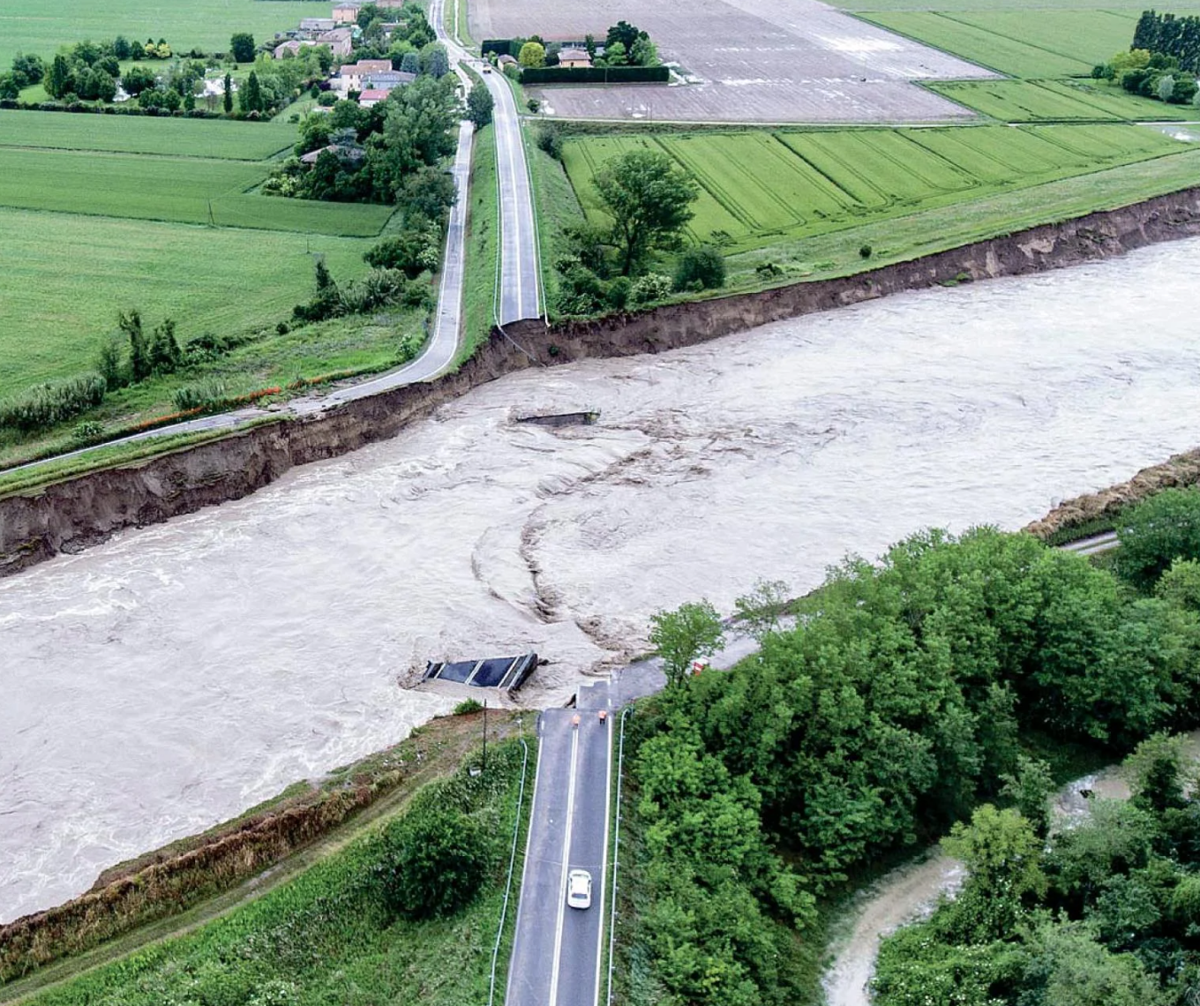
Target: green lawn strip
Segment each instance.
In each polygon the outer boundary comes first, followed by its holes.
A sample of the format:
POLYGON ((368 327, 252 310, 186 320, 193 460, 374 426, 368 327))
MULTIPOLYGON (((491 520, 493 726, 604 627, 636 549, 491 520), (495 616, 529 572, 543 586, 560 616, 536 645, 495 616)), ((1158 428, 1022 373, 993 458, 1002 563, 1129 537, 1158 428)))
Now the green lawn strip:
POLYGON ((103 116, 0 109, 0 148, 8 146, 150 154, 174 157, 260 161, 292 146, 298 137, 295 125, 285 122, 258 123, 234 120, 196 119, 118 115, 103 116))
POLYGON ((563 159, 570 181, 588 218, 601 226, 607 221, 592 179, 608 159, 645 143, 656 142, 699 180, 702 189, 688 231, 695 242, 714 242, 736 253, 842 230, 855 230, 871 221, 897 217, 1103 169, 1112 165, 1173 154, 1185 148, 1161 133, 1126 124, 1055 126, 1026 129, 992 126, 825 131, 786 131, 726 134, 712 133, 570 137, 564 144, 563 159), (753 149, 753 156, 737 157, 735 151, 753 149), (1084 146, 1071 145, 1074 135, 1084 146))
POLYGON ((942 207, 814 237, 780 241, 772 247, 728 257, 728 292, 757 289, 803 279, 850 275, 898 261, 905 261, 1040 225, 1124 206, 1152 197, 1194 186, 1200 176, 1200 149, 1000 194, 989 195, 966 203, 942 207), (783 274, 767 283, 756 269, 770 263, 783 274), (870 259, 861 259, 859 249, 867 244, 874 250, 870 259))
POLYGON ((949 99, 1007 123, 1094 121, 1184 121, 1198 117, 1195 107, 1172 105, 1129 94, 1118 88, 1090 81, 1024 80, 1007 79, 987 81, 935 81, 924 84, 927 88, 949 99))
POLYGON ((80 214, 259 229, 295 230, 351 236, 376 236, 394 211, 391 207, 363 204, 340 204, 266 197, 246 194, 266 179, 267 164, 215 159, 179 158, 121 153, 63 151, 7 147, 0 149, 0 206, 80 214))
MULTIPOLYGON (((350 823, 272 869, 268 878, 248 883, 184 914, 151 925, 86 955, 46 969, 37 979, 60 983, 38 995, 31 983, 0 988, 0 998, 51 1004, 153 1004, 197 994, 202 1002, 234 990, 236 1002, 281 993, 298 1006, 336 1001, 343 1004, 418 1003, 435 1006, 485 1001, 516 813, 522 756, 520 744, 512 739, 489 748, 488 771, 481 780, 466 780, 461 745, 427 760, 430 767, 373 804, 350 823), (452 789, 421 794, 423 799, 462 800, 462 792, 473 793, 467 808, 493 822, 504 854, 490 874, 479 899, 454 918, 421 923, 387 918, 370 876, 378 855, 374 837, 388 820, 407 810, 418 786, 457 770, 452 789)), ((521 826, 526 828, 537 742, 529 738, 530 755, 521 826)), ((514 880, 514 900, 520 883, 519 868, 514 880)), ((466 760, 477 762, 477 749, 466 760)))
POLYGON ((455 362, 460 363, 471 357, 478 346, 485 341, 494 323, 494 299, 500 248, 495 133, 495 127, 490 125, 476 133, 473 152, 465 250, 462 332, 462 340, 455 362))
POLYGON ((60 46, 88 39, 106 41, 121 33, 128 39, 142 41, 164 37, 176 52, 186 52, 196 46, 208 51, 227 52, 233 31, 250 31, 259 42, 270 39, 275 32, 297 26, 301 18, 315 16, 314 3, 295 0, 263 2, 256 0, 190 0, 186 3, 147 4, 139 0, 72 0, 56 5, 32 4, 19 0, 0 0, 0 64, 7 68, 16 52, 36 53, 48 61, 60 46))
POLYGON ((549 310, 553 311, 558 289, 559 275, 553 264, 570 250, 564 234, 565 228, 581 223, 584 218, 581 207, 562 164, 537 147, 531 132, 527 128, 525 145, 531 172, 541 245, 542 279, 549 310))
POLYGON ((342 283, 367 271, 361 257, 371 243, 360 239, 270 231, 240 230, 0 208, 0 233, 4 233, 5 255, 4 296, 0 297, 0 398, 17 394, 42 381, 63 378, 92 367, 101 339, 114 330, 118 311, 136 307, 151 327, 167 316, 177 321, 179 339, 184 342, 207 331, 225 336, 273 327, 290 316, 292 307, 312 296, 315 254, 322 254, 333 276, 342 283))

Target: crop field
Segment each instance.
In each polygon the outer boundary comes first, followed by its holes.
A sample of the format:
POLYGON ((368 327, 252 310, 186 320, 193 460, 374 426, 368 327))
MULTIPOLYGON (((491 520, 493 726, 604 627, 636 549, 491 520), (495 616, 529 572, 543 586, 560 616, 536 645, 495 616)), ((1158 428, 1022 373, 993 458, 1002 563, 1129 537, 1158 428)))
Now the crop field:
POLYGON ((301 17, 316 16, 315 4, 302 2, 246 0, 125 0, 58 0, 52 3, 41 0, 0 0, 0 64, 6 69, 16 51, 32 52, 49 59, 61 45, 86 39, 107 40, 121 33, 130 39, 165 38, 177 51, 198 47, 211 51, 226 51, 233 31, 251 31, 259 41, 297 23, 301 17))
POLYGON ((1132 95, 1116 87, 1102 83, 1044 80, 1040 81, 1007 79, 990 81, 935 82, 928 85, 936 92, 989 116, 1008 122, 1126 121, 1151 120, 1185 121, 1196 118, 1198 112, 1193 107, 1171 105, 1132 95))
POLYGON ((607 159, 642 143, 664 151, 694 176, 702 187, 689 233, 696 242, 714 242, 738 251, 765 246, 780 238, 817 235, 1129 163, 1183 151, 1184 145, 1156 131, 1125 124, 914 129, 711 134, 669 134, 652 137, 587 137, 568 140, 564 148, 564 165, 586 215, 599 223, 604 214, 592 179, 607 159))
POLYGON ((0 147, 0 205, 6 207, 226 226, 305 231, 353 236, 376 236, 392 213, 391 207, 361 204, 336 204, 284 199, 246 194, 263 180, 268 172, 264 163, 103 153, 0 147))
MULTIPOLYGON (((978 64, 1013 76, 1033 78, 1088 75, 1095 64, 1111 55, 1111 51, 1104 51, 1091 58, 1083 57, 1078 46, 1072 50, 1076 55, 1056 51, 1046 46, 1015 38, 1009 38, 958 19, 959 15, 922 11, 860 13, 860 17, 978 64)), ((1037 15, 1027 15, 1030 24, 1029 32, 1036 32, 1037 15)))
MULTIPOLYGON (((1095 9, 1097 0, 1004 0, 999 4, 994 0, 897 0, 829 0, 836 7, 857 13, 888 11, 905 11, 934 10, 952 12, 989 12, 997 9, 1022 12, 1029 16, 1037 16, 1050 11, 1091 11, 1095 9)), ((1104 0, 1103 8, 1109 11, 1129 13, 1135 18, 1148 6, 1143 0, 1104 0)), ((1169 9, 1178 13, 1200 11, 1200 0, 1182 0, 1169 5, 1169 9)))
POLYGON ((232 120, 200 120, 127 116, 74 115, 55 112, 0 111, 0 146, 36 147, 60 150, 85 150, 258 161, 290 148, 297 140, 296 125, 283 122, 255 123, 232 120))

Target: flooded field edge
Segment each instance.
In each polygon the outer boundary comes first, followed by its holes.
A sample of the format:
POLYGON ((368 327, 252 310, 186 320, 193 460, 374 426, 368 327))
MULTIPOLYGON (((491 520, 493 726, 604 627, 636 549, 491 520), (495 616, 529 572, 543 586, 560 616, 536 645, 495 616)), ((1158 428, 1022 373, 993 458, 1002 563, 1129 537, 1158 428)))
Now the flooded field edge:
POLYGON ((496 333, 461 370, 428 383, 406 387, 347 404, 323 416, 281 422, 122 467, 103 470, 0 499, 0 577, 12 575, 63 552, 74 553, 104 541, 122 529, 149 525, 251 494, 298 465, 332 458, 391 437, 443 404, 503 375, 537 366, 549 366, 593 358, 629 356, 686 347, 773 322, 950 282, 1024 275, 1100 260, 1151 244, 1200 235, 1200 188, 1193 188, 1114 210, 1096 213, 841 278, 789 285, 764 291, 654 309, 644 314, 545 327, 539 320, 510 326, 508 339, 496 333))

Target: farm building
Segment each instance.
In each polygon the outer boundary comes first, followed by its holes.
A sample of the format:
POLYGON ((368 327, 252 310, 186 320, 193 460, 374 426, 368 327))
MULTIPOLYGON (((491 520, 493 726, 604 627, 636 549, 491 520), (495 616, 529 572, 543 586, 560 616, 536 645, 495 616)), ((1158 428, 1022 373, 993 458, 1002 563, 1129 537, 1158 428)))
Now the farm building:
POLYGON ((319 44, 328 45, 335 57, 349 56, 353 48, 353 34, 351 28, 341 27, 319 34, 315 41, 319 44))
POLYGON ((323 32, 332 30, 337 27, 337 22, 331 18, 302 18, 300 22, 300 30, 303 32, 323 32))
POLYGON ((314 165, 322 153, 327 152, 332 153, 342 160, 359 161, 366 155, 361 147, 344 145, 331 144, 305 154, 299 160, 306 165, 314 165))
POLYGON ((559 66, 567 68, 590 68, 593 64, 586 49, 572 48, 564 48, 558 52, 559 66))
POLYGON ((334 6, 332 16, 335 21, 341 24, 352 24, 356 22, 362 4, 353 0, 347 0, 334 6))
POLYGON ((361 107, 368 108, 373 106, 385 100, 391 91, 380 89, 369 88, 363 90, 359 97, 358 103, 361 107))
POLYGON ((394 89, 412 83, 416 78, 416 74, 408 72, 392 70, 388 72, 365 74, 362 79, 362 90, 381 90, 385 92, 389 92, 394 89))

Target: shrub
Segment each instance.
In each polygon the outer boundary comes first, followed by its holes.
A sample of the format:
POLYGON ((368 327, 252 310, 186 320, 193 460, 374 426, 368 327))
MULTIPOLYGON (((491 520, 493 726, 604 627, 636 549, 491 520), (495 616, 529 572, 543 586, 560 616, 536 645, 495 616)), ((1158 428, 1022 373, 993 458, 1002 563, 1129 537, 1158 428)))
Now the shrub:
POLYGON ((197 409, 210 407, 223 403, 226 399, 226 386, 221 382, 211 379, 191 385, 187 385, 176 389, 173 395, 173 400, 179 411, 185 412, 197 409))
POLYGON ((118 335, 111 335, 102 342, 98 351, 96 361, 96 369, 104 379, 108 391, 113 391, 126 385, 130 379, 124 360, 123 341, 118 335))
POLYGON ((538 148, 557 160, 561 160, 563 140, 561 127, 556 123, 543 123, 535 133, 535 142, 538 148))
POLYGON ((424 803, 412 808, 406 816, 392 823, 384 833, 385 857, 378 870, 387 904, 396 913, 410 919, 428 919, 453 915, 473 901, 482 887, 493 857, 494 841, 489 829, 480 821, 448 806, 424 803))
POLYGON ((873 252, 872 246, 868 244, 863 244, 859 250, 859 254, 862 259, 868 259, 872 256, 873 252))
POLYGON ((630 303, 634 305, 645 305, 664 299, 670 294, 672 287, 672 282, 670 278, 664 275, 655 273, 648 273, 635 280, 632 284, 629 295, 630 303))
POLYGON ((724 285, 726 276, 725 261, 719 250, 710 245, 686 250, 681 257, 677 266, 674 279, 674 289, 681 290, 715 289, 724 285))
POLYGON ((628 277, 621 276, 614 279, 608 286, 607 297, 609 305, 618 310, 623 310, 629 302, 632 283, 628 277))
POLYGON ((453 710, 453 715, 460 715, 469 714, 481 711, 484 708, 482 704, 473 698, 469 698, 459 703, 453 710))
POLYGON ((58 382, 48 382, 32 389, 22 396, 0 402, 0 426, 27 432, 45 429, 71 418, 102 402, 107 389, 107 382, 101 374, 93 371, 58 382))
POLYGON ((73 428, 71 437, 73 442, 80 445, 88 445, 97 441, 103 437, 105 432, 103 424, 92 419, 78 424, 73 428))

